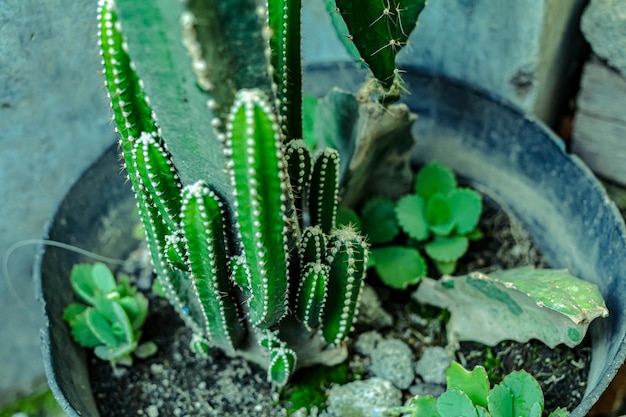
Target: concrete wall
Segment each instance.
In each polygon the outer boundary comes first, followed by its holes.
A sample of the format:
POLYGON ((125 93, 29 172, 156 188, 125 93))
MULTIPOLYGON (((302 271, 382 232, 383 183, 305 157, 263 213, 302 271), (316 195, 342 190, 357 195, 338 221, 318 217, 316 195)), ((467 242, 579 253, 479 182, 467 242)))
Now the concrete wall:
MULTIPOLYGON (((41 238, 47 221, 66 191, 85 168, 114 140, 107 102, 99 74, 100 60, 96 46, 96 0, 2 0, 0 7, 0 256, 12 245, 26 239, 41 238)), ((34 245, 18 248, 9 259, 8 276, 2 270, 0 284, 0 403, 43 381, 39 344, 40 309, 34 300, 31 271, 34 255, 34 245)))

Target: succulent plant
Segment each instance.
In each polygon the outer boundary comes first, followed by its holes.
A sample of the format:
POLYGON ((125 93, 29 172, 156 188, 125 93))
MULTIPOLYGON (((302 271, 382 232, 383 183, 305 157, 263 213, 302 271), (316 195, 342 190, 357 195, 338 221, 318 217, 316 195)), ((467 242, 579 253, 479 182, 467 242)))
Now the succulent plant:
MULTIPOLYGON (((350 226, 335 228, 340 183, 338 151, 324 147, 315 156, 303 142, 300 41, 300 0, 269 0, 263 8, 253 0, 189 0, 185 3, 161 1, 101 0, 99 4, 100 41, 106 80, 128 178, 135 193, 154 268, 170 302, 195 334, 191 347, 200 354, 212 346, 267 366, 269 379, 282 387, 296 368, 316 363, 335 364, 345 359, 345 342, 355 319, 368 256, 366 240, 350 226), (171 16, 181 16, 179 23, 171 16)), ((393 12, 400 20, 379 19, 371 25, 379 40, 384 34, 380 26, 408 36, 420 11, 413 8, 409 16, 395 3, 393 12)), ((371 97, 385 96, 398 77, 376 72, 378 86, 371 97)), ((365 60, 372 69, 396 57, 382 50, 368 55, 365 60)), ((407 132, 413 119, 402 109, 400 129, 407 132)), ((354 38, 358 48, 365 30, 361 22, 354 38)), ((368 2, 381 7, 379 0, 368 2)))
POLYGON ((522 416, 534 416, 538 417, 546 414, 550 417, 563 417, 570 414, 566 409, 559 408, 548 414, 544 413, 544 400, 543 393, 539 384, 530 374, 524 371, 515 371, 505 376, 502 382, 490 388, 486 370, 480 366, 475 367, 472 371, 467 371, 459 364, 453 361, 446 372, 447 390, 437 399, 429 395, 419 395, 413 398, 408 406, 389 411, 388 415, 409 415, 413 417, 431 417, 482 416, 486 417, 495 416, 507 417, 522 416))
POLYGON ((148 314, 148 301, 144 295, 131 286, 128 276, 122 276, 118 284, 112 272, 102 262, 93 265, 79 264, 73 267, 70 278, 71 286, 81 302, 71 304, 64 310, 64 319, 70 326, 72 334, 77 343, 84 347, 93 348, 96 356, 115 365, 132 365, 132 355, 142 358, 149 356, 156 352, 156 345, 152 342, 139 343, 142 333, 141 329, 148 314))

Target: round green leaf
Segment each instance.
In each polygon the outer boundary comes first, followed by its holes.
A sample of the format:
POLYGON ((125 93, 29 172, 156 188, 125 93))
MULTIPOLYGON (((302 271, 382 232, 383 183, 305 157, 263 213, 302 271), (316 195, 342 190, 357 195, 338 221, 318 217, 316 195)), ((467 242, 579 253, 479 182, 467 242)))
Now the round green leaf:
POLYGON ((465 254, 469 246, 469 242, 467 238, 462 236, 448 237, 441 237, 437 236, 433 241, 428 243, 425 247, 425 250, 429 257, 439 262, 450 262, 455 261, 465 254))
POLYGON ((443 393, 439 398, 437 402, 437 408, 441 416, 442 417, 478 417, 476 409, 470 398, 464 393, 458 390, 450 390, 443 393))
POLYGON ((482 200, 479 194, 471 189, 463 188, 459 188, 450 192, 448 197, 453 219, 457 228, 457 233, 463 235, 468 234, 475 229, 482 211, 482 200))
POLYGON ((450 168, 443 164, 438 162, 431 162, 422 168, 418 173, 416 177, 415 191, 420 196, 426 201, 427 201, 433 196, 438 193, 446 194, 455 188, 457 184, 454 174, 450 168))
POLYGON ((427 239, 429 235, 428 224, 426 220, 424 200, 418 195, 407 195, 398 201, 395 210, 398 224, 408 236, 419 241, 427 239))
POLYGON ((430 230, 437 235, 444 236, 451 234, 455 226, 453 215, 449 200, 446 195, 438 193, 434 195, 429 199, 427 201, 425 210, 425 214, 430 230))
POLYGON ((535 404, 539 404, 539 416, 543 408, 544 402, 543 394, 540 386, 536 380, 528 373, 524 371, 515 371, 506 376, 501 383, 510 389, 513 400, 513 412, 515 416, 519 415, 530 416, 537 410, 535 404))
POLYGON ((490 386, 486 370, 481 366, 477 366, 470 372, 457 362, 453 361, 446 371, 447 390, 457 389, 466 393, 475 405, 487 408, 487 397, 490 390, 490 386))
POLYGON ((366 234, 370 243, 375 244, 387 243, 393 240, 399 234, 398 222, 395 213, 395 203, 387 198, 378 197, 368 201, 364 206, 362 210, 362 229, 364 234, 366 234))
POLYGON ((383 282, 391 287, 399 289, 404 289, 408 286, 417 283, 426 274, 427 268, 424 259, 416 249, 399 246, 390 246, 386 247, 373 249, 371 255, 374 259, 375 265, 375 269, 383 282))
POLYGON ((92 268, 92 274, 95 286, 106 295, 115 291, 117 286, 115 278, 109 268, 105 264, 101 263, 95 263, 92 268))
POLYGON ((498 384, 492 388, 488 396, 488 410, 492 417, 509 417, 513 416, 513 397, 509 388, 502 384, 498 384))

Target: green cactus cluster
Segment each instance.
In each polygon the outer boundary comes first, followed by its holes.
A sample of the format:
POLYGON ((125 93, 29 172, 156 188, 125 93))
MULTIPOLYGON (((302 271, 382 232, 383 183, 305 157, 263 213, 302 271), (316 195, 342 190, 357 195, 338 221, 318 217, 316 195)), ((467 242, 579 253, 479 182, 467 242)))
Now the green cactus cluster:
MULTIPOLYGON (((302 105, 300 57, 300 0, 270 0, 262 11, 249 0, 187 2, 179 29, 196 77, 196 88, 185 100, 192 101, 197 93, 207 98, 202 117, 189 122, 209 124, 213 133, 208 137, 172 138, 173 150, 181 143, 201 154, 204 148, 193 143, 206 143, 207 149, 222 149, 224 166, 214 175, 204 175, 206 168, 169 150, 170 141, 157 119, 122 32, 120 12, 113 0, 99 1, 100 39, 106 83, 118 131, 124 164, 137 200, 155 271, 170 302, 195 334, 192 348, 200 354, 215 346, 231 355, 240 355, 268 367, 268 379, 282 387, 296 368, 316 363, 334 364, 345 358, 345 344, 356 316, 368 258, 368 247, 363 236, 349 226, 335 227, 340 185, 338 151, 327 147, 314 154, 302 140, 302 105), (254 76, 226 75, 242 59, 240 51, 216 53, 216 42, 233 29, 228 14, 239 7, 251 10, 244 22, 232 23, 240 28, 248 24, 252 44, 260 40, 265 64, 254 76), (207 25, 207 16, 219 18, 220 30, 207 25), (219 182, 220 171, 229 179, 226 187, 219 182)), ((413 26, 403 20, 395 23, 403 32, 413 26)), ((167 18, 155 12, 156 19, 165 22, 167 18)), ((164 120, 179 115, 159 114, 164 120)))

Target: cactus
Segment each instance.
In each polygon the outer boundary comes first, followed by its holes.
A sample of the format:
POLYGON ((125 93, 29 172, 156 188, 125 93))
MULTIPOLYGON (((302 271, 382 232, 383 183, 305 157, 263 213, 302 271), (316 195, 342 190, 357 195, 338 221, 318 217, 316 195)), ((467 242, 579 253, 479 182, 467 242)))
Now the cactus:
MULTIPOLYGON (((136 196, 156 275, 172 305, 194 333, 191 349, 201 354, 215 346, 230 355, 240 355, 267 367, 269 380, 282 387, 297 367, 320 363, 332 365, 346 358, 345 344, 356 316, 369 252, 364 238, 349 227, 335 228, 341 178, 339 152, 323 147, 315 156, 302 140, 302 99, 300 41, 300 0, 268 0, 264 8, 255 0, 164 1, 99 0, 100 39, 105 77, 128 179, 136 196), (130 22, 123 34, 121 22, 130 22), (130 51, 138 60, 131 62, 130 51)), ((399 20, 370 22, 376 39, 381 37, 379 26, 385 26, 394 38, 407 35, 416 22, 393 3, 399 20)), ((388 95, 396 81, 378 69, 381 61, 393 61, 396 56, 382 49, 374 61, 366 60, 388 95)), ((354 39, 360 49, 363 27, 359 27, 354 39)), ((405 116, 401 124, 403 131, 412 118, 405 116)))
POLYGON ((351 0, 326 0, 326 6, 331 15, 334 26, 340 34, 345 46, 354 58, 369 67, 383 91, 382 95, 383 101, 394 101, 398 99, 403 88, 399 70, 395 63, 396 56, 400 49, 407 45, 409 35, 416 25, 417 19, 426 4, 426 0, 401 1, 397 0, 373 0, 356 2, 351 0))

